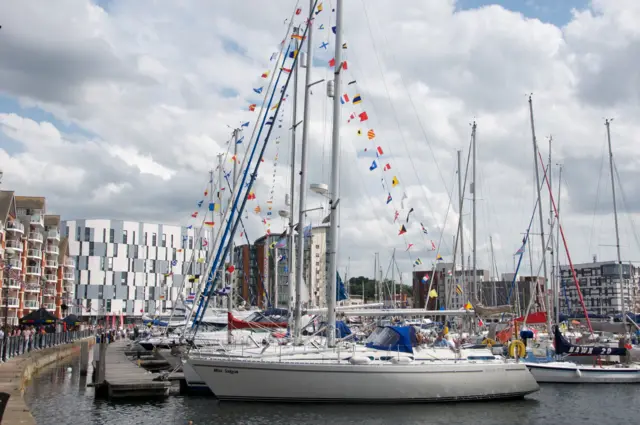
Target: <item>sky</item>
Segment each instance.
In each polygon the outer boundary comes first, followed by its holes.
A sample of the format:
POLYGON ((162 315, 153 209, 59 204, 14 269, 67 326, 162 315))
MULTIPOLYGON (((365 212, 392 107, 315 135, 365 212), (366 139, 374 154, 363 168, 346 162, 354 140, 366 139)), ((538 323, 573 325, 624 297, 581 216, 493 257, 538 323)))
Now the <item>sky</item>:
MULTIPOLYGON (((551 178, 556 197, 569 251, 574 263, 616 259, 613 209, 604 118, 610 118, 623 261, 640 262, 640 245, 635 224, 640 210, 637 164, 640 160, 639 134, 640 2, 633 0, 441 0, 409 1, 355 0, 345 2, 343 29, 348 67, 343 74, 346 95, 361 94, 362 104, 347 104, 341 109, 339 269, 351 275, 372 275, 374 253, 380 253, 383 275, 390 275, 389 260, 394 255, 406 283, 412 270, 429 270, 438 252, 450 262, 458 220, 457 149, 466 168, 472 122, 476 121, 476 259, 478 267, 510 273, 537 202, 528 96, 532 95, 536 135, 541 154, 547 162, 551 135, 551 178), (369 114, 367 122, 347 122, 352 112, 369 114), (366 132, 375 129, 375 139, 368 141, 366 132), (393 176, 399 181, 398 187, 389 188, 393 176), (385 153, 376 159, 378 145, 385 153), (375 159, 380 167, 368 170, 375 159), (408 232, 398 236, 402 224, 408 232)), ((205 0, 58 0, 33 0, 5 4, 0 26, 0 170, 5 174, 0 187, 25 195, 47 197, 47 210, 66 219, 107 218, 191 225, 203 220, 191 218, 222 153, 224 172, 232 171, 230 130, 249 120, 238 154, 240 161, 253 141, 251 136, 259 114, 247 111, 249 104, 263 101, 252 89, 269 84, 260 74, 274 66, 269 57, 278 50, 297 2, 288 0, 229 2, 205 0)), ((267 231, 281 232, 285 223, 276 212, 284 208, 289 187, 293 86, 282 108, 282 128, 275 128, 259 170, 253 199, 243 215, 246 232, 235 243, 257 239, 267 231), (268 228, 263 222, 270 204, 274 208, 268 228)), ((309 101, 309 183, 330 183, 332 113, 324 81, 314 86, 309 101)), ((312 81, 334 77, 327 63, 334 55, 333 2, 323 1, 324 10, 314 16, 312 81)), ((540 225, 536 214, 523 264, 526 273, 537 273, 541 264, 540 225)), ((469 168, 463 212, 465 258, 471 254, 473 234, 469 168)), ((327 200, 309 191, 306 209, 325 208, 307 213, 304 222, 319 223, 327 212, 327 200)), ((550 220, 549 191, 542 189, 545 234, 550 220)), ((300 2, 303 11, 296 23, 308 12, 307 2, 300 2)), ((301 128, 295 137, 299 159, 301 128)), ((561 244, 560 262, 568 259, 561 244)))

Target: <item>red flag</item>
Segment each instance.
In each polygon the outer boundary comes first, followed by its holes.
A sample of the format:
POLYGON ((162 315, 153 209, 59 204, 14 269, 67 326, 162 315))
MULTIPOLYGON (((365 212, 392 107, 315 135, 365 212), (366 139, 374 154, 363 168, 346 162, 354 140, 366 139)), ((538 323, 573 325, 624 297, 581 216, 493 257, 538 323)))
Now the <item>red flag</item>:
POLYGON ((197 210, 196 212, 192 213, 191 217, 192 216, 194 218, 196 218, 198 214, 197 210))
POLYGON ((386 171, 391 169, 391 168, 390 164, 386 164, 383 169, 383 171, 386 171))
POLYGON ((402 235, 402 234, 406 233, 406 229, 404 225, 401 225, 400 231, 399 231, 398 235, 402 235))
POLYGON ((377 148, 377 151, 379 155, 383 155, 383 151, 381 147, 379 145, 377 148))
POLYGON ((367 111, 364 111, 358 115, 360 119, 361 122, 364 121, 368 120, 368 116, 366 112, 367 111))
POLYGON ((329 66, 331 67, 335 67, 335 60, 333 57, 329 62, 329 66))
POLYGON ((348 69, 347 62, 348 61, 344 61, 342 64, 342 68, 345 70, 347 70, 348 69))
POLYGON ((283 66, 282 71, 283 71, 287 73, 290 73, 291 72, 291 68, 284 68, 283 66))
POLYGON ((408 246, 406 250, 407 251, 412 248, 414 244, 410 243, 409 245, 408 243, 408 246))
POLYGON ((295 12, 296 15, 300 15, 301 11, 301 8, 297 8, 295 12))
POLYGON ((235 271, 235 267, 233 265, 229 265, 227 269, 228 274, 229 273, 233 273, 235 271))
POLYGON ((249 105, 249 111, 255 111, 256 107, 256 104, 253 104, 249 105))

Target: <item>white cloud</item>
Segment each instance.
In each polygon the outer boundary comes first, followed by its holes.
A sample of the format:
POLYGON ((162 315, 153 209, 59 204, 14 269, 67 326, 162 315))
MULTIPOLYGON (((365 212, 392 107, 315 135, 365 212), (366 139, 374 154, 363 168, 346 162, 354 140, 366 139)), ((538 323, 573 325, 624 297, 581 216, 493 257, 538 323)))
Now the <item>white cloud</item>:
MULTIPOLYGON (((357 87, 370 118, 366 125, 345 124, 342 133, 341 268, 351 256, 351 274, 370 274, 373 251, 389 258, 394 247, 405 271, 412 270, 405 243, 414 243, 411 253, 429 264, 433 257, 418 225, 421 220, 430 230, 429 238, 440 239, 437 229, 445 227, 443 252, 450 253, 458 214, 452 210, 443 226, 451 189, 457 197, 456 149, 462 149, 466 161, 471 121, 478 121, 478 257, 482 267, 488 267, 489 235, 493 236, 499 271, 507 271, 531 216, 534 200, 531 141, 526 94, 534 93, 537 133, 543 155, 547 155, 545 135, 554 134, 553 162, 564 162, 566 179, 562 201, 563 219, 574 261, 589 261, 593 252, 612 260, 613 226, 606 166, 600 175, 604 138, 603 117, 615 117, 612 127, 615 154, 627 202, 620 210, 636 217, 640 207, 636 171, 640 153, 636 142, 639 95, 640 9, 637 0, 594 1, 590 10, 574 11, 573 20, 561 28, 494 6, 457 12, 454 0, 390 3, 386 1, 345 2, 345 34, 349 67, 346 78, 358 80, 357 87), (368 141, 354 136, 356 128, 373 128, 401 186, 393 190, 394 204, 387 205, 379 174, 367 171, 372 159, 359 155, 368 141), (415 209, 406 239, 397 236, 399 224, 392 221, 404 189, 409 196, 408 204, 415 209), (592 220, 595 205, 599 220, 592 220)), ((277 2, 265 9, 264 2, 154 1, 112 1, 107 12, 86 0, 11 2, 2 13, 6 18, 0 36, 0 92, 19 99, 22 106, 42 108, 63 123, 76 125, 92 135, 68 134, 56 122, 29 118, 29 113, 0 114, 0 165, 5 173, 4 185, 21 193, 47 195, 49 207, 71 218, 94 215, 186 223, 208 180, 208 171, 217 165, 217 154, 227 152, 230 128, 255 117, 245 109, 259 98, 250 90, 264 82, 258 76, 273 65, 267 60, 281 40, 294 3, 277 2)), ((311 99, 310 182, 329 182, 331 111, 323 85, 317 85, 311 99)), ((274 189, 276 209, 282 208, 289 183, 288 135, 280 129, 281 143, 268 148, 255 191, 263 206, 273 183, 274 156, 280 151, 274 189)), ((624 258, 635 259, 640 252, 627 219, 622 221, 624 258)), ((316 47, 329 38, 331 8, 327 4, 316 20, 327 28, 314 34, 316 47)), ((252 211, 245 222, 252 240, 265 230, 252 211)), ((466 244, 469 253, 471 216, 468 202, 464 212, 466 244)), ((320 63, 332 58, 332 49, 314 51, 320 63)), ((333 77, 327 68, 314 68, 314 79, 333 77)), ((283 129, 290 126, 291 98, 286 102, 283 129)), ((324 202, 313 195, 309 206, 324 202)), ((545 217, 550 208, 544 195, 545 217)), ((309 213, 318 221, 322 213, 309 213)))

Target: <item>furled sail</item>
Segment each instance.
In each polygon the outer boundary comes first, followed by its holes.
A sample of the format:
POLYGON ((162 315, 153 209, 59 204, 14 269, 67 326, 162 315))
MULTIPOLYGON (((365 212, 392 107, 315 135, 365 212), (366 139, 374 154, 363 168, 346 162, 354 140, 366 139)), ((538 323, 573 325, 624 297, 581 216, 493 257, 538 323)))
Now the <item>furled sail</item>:
POLYGON ((556 354, 569 354, 573 356, 599 356, 603 355, 626 356, 627 352, 627 348, 620 348, 600 346, 580 346, 571 344, 560 332, 559 328, 556 325, 554 329, 555 337, 555 346, 556 354))
POLYGON ((494 307, 487 306, 483 306, 478 300, 474 300, 473 307, 475 314, 481 317, 486 317, 497 314, 508 313, 512 312, 512 306, 510 305, 492 306, 494 307))

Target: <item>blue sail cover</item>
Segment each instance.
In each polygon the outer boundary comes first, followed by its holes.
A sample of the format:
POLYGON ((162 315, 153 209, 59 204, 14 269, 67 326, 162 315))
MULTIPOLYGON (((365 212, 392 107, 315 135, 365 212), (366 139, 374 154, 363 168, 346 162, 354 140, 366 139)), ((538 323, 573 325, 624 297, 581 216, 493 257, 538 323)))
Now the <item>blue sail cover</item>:
POLYGON ((165 327, 163 326, 168 326, 168 322, 164 322, 157 319, 150 320, 146 319, 148 320, 143 319, 143 324, 148 326, 150 324, 154 326, 160 326, 165 327))
POLYGON ((351 335, 351 331, 347 324, 343 321, 336 321, 336 337, 339 338, 344 338, 347 336, 351 335))
POLYGON ((417 345, 416 332, 415 328, 412 326, 387 326, 377 328, 366 340, 365 345, 369 348, 398 352, 413 353, 413 346, 417 345))
POLYGON ((336 301, 340 301, 348 299, 348 297, 344 283, 341 278, 338 272, 336 272, 337 276, 337 286, 336 301))

